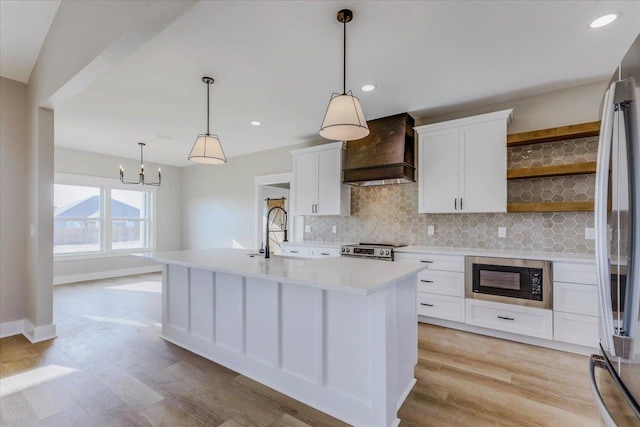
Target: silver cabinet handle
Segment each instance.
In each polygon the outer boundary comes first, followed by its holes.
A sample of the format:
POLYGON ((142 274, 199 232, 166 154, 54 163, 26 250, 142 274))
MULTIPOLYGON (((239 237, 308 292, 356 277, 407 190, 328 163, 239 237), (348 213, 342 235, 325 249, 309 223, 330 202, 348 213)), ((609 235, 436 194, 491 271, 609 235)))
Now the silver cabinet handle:
POLYGON ((430 280, 425 280, 421 279, 420 281, 424 283, 434 283, 434 281, 430 280))
POLYGON ((426 263, 431 264, 433 263, 433 261, 427 260, 421 260, 422 263, 426 263))
POLYGON ((321 255, 328 256, 331 254, 329 253, 323 253, 325 252, 321 253, 321 255))
POLYGON ((608 371, 605 360, 602 356, 593 354, 590 358, 590 381, 592 390, 595 398, 596 404, 598 408, 605 425, 608 427, 615 427, 617 426, 604 402, 597 385, 595 377, 595 368, 597 367, 608 371))
POLYGON ((299 253, 299 251, 295 250, 291 250, 290 253, 299 253))
POLYGON ((511 321, 515 320, 514 318, 502 316, 498 315, 497 318, 505 320, 509 320, 511 321))
POLYGON ((460 198, 460 210, 463 210, 463 200, 464 199, 460 198))
POLYGON ((420 305, 425 306, 431 307, 435 306, 433 304, 425 303, 420 303, 420 305))
POLYGON ((454 201, 454 209, 457 210, 457 198, 455 198, 454 201))

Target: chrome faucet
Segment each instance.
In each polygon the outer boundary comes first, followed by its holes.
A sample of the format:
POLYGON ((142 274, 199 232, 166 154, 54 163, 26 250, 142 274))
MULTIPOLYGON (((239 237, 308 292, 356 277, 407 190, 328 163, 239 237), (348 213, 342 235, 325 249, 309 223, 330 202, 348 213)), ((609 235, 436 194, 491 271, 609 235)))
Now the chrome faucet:
POLYGON ((284 237, 283 241, 286 242, 288 241, 287 236, 287 221, 288 216, 287 211, 283 208, 279 206, 274 206, 269 210, 267 214, 266 227, 266 237, 265 254, 265 258, 270 258, 270 247, 269 242, 270 238, 269 221, 270 215, 274 210, 281 209, 284 214, 284 222, 285 226, 283 232, 284 230, 284 237))

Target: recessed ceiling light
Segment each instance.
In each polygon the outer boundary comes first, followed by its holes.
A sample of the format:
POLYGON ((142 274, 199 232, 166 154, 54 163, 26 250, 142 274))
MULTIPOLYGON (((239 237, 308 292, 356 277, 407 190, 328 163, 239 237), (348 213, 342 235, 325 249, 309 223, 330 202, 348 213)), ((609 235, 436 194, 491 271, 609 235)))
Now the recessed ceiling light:
POLYGON ((361 87, 361 90, 367 92, 372 91, 376 89, 376 86, 373 84, 366 84, 361 87))
POLYGON ((257 121, 251 121, 250 124, 254 126, 260 126, 261 124, 261 122, 257 121))
POLYGON ((617 19, 620 15, 620 14, 621 13, 617 12, 615 13, 607 14, 600 17, 591 22, 590 27, 593 28, 599 28, 607 25, 611 23, 617 19))

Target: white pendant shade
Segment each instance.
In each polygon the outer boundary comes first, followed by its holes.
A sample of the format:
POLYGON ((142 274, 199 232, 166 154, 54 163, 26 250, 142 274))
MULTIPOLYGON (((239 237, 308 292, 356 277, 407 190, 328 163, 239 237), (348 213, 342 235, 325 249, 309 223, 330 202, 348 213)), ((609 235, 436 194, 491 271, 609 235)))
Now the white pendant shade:
POLYGON ((319 134, 324 138, 337 141, 347 141, 360 139, 366 137, 370 132, 359 101, 355 96, 348 93, 331 97, 319 134))
POLYGON ((197 138, 188 158, 191 161, 206 164, 221 164, 226 163, 226 159, 218 135, 200 134, 197 138))

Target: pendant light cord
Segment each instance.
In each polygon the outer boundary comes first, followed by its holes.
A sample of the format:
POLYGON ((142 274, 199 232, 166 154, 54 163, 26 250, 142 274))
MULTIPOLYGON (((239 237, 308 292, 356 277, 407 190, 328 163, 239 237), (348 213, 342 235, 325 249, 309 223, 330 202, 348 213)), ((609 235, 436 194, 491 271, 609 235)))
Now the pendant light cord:
POLYGON ((207 133, 205 134, 210 135, 210 129, 209 125, 210 119, 210 85, 211 84, 207 83, 207 133))
POLYGON ((346 22, 346 18, 343 23, 343 95, 346 94, 346 22))

